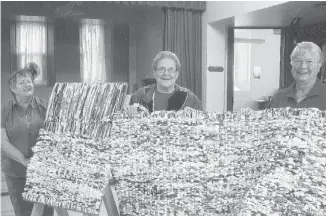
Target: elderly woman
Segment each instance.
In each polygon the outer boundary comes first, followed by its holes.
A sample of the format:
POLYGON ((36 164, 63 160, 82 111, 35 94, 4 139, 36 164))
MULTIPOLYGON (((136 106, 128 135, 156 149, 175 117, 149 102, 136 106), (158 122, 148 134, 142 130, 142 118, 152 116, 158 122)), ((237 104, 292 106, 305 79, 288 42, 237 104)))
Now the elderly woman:
POLYGON ((194 109, 201 110, 203 109, 200 101, 193 92, 185 88, 179 86, 175 83, 179 75, 181 66, 180 62, 177 56, 173 53, 169 51, 161 51, 155 57, 152 64, 153 74, 156 80, 156 84, 144 87, 140 89, 132 95, 130 101, 130 105, 138 104, 148 109, 149 112, 164 110, 172 110, 177 111, 185 108, 186 107, 190 107, 194 109))
POLYGON ((285 89, 278 91, 273 97, 269 105, 269 108, 282 108, 286 107, 297 108, 317 108, 321 110, 326 110, 326 85, 321 82, 317 77, 317 73, 318 74, 323 62, 323 55, 321 50, 319 46, 314 43, 310 42, 302 42, 297 44, 293 51, 291 55, 292 75, 295 81, 291 86, 285 89))
MULTIPOLYGON (((39 68, 37 64, 33 63, 28 63, 25 68, 14 71, 9 78, 9 88, 13 97, 2 109, 1 128, 1 139, 2 167, 6 180, 9 194, 16 216, 30 216, 33 208, 33 203, 24 201, 22 197, 26 180, 26 168, 33 153, 31 149, 36 143, 36 140, 38 136, 39 130, 43 125, 46 113, 47 106, 47 102, 37 97, 33 96, 34 90, 34 79, 39 75, 39 68)), ((45 207, 43 215, 53 215, 53 208, 45 207)))
POLYGON ((321 68, 321 81, 325 83, 326 81, 326 41, 322 43, 321 47, 323 55, 324 58, 322 67, 321 68))

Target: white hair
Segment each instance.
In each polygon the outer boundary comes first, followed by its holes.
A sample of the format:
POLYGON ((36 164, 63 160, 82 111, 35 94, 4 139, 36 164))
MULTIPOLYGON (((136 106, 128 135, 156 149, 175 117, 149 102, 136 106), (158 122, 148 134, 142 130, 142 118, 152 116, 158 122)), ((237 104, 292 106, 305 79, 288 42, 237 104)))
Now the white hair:
POLYGON ((290 57, 291 59, 292 60, 294 56, 295 56, 299 53, 304 51, 310 53, 312 56, 317 57, 319 62, 322 63, 323 61, 323 54, 320 47, 314 43, 313 42, 309 42, 305 41, 304 42, 298 43, 292 52, 290 57))
POLYGON ((176 66, 176 70, 180 71, 179 70, 181 69, 181 65, 179 59, 175 53, 168 51, 162 51, 158 53, 153 60, 152 65, 153 70, 156 70, 157 69, 157 65, 158 61, 159 61, 164 58, 169 58, 175 61, 176 66))

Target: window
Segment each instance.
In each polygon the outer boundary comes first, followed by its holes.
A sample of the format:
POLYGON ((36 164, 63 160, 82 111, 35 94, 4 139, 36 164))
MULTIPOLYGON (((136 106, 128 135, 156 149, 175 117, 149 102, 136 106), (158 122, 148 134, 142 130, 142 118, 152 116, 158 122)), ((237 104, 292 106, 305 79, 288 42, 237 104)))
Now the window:
POLYGON ((104 82, 107 80, 106 71, 105 47, 104 28, 104 23, 100 20, 89 19, 85 19, 81 21, 80 34, 80 38, 81 60, 81 73, 82 82, 104 82))
POLYGON ((40 69, 40 75, 35 79, 35 84, 40 85, 47 85, 47 52, 48 54, 47 45, 47 41, 48 37, 47 30, 47 21, 45 17, 31 16, 20 16, 17 20, 15 27, 15 52, 17 56, 17 67, 20 68, 24 67, 28 62, 34 62, 39 65, 40 69))

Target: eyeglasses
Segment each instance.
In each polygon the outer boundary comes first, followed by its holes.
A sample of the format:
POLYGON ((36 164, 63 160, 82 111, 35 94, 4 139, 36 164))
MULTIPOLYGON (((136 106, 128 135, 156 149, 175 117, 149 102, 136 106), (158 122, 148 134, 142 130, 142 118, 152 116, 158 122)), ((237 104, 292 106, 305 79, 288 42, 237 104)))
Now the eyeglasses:
POLYGON ((162 73, 168 72, 170 74, 174 74, 178 71, 173 68, 168 68, 162 67, 155 70, 160 74, 164 74, 162 73))
POLYGON ((315 61, 309 60, 303 60, 305 61, 297 59, 292 61, 291 60, 291 64, 294 66, 298 66, 296 67, 303 65, 303 63, 306 63, 307 66, 310 67, 314 65, 316 63, 320 63, 315 61))

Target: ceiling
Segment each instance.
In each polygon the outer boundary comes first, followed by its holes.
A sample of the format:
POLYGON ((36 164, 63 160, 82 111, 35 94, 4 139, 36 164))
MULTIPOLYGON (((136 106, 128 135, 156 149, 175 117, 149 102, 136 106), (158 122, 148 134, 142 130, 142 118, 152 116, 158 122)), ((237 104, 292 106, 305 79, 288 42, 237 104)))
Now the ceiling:
MULTIPOLYGON (((302 25, 319 23, 320 22, 326 21, 326 2, 320 1, 290 1, 285 3, 280 4, 234 17, 225 19, 224 22, 232 23, 236 27, 279 27, 288 26, 295 17, 304 17, 300 22, 302 25)), ((75 5, 74 10, 83 12, 82 13, 81 17, 99 18, 101 14, 108 17, 113 18, 109 16, 110 14, 119 13, 127 17, 131 17, 131 21, 135 17, 143 16, 145 14, 149 11, 153 11, 153 7, 140 5, 129 5, 117 4, 110 2, 78 2, 73 5, 75 5)), ((46 14, 48 16, 52 16, 56 17, 59 13, 56 13, 57 9, 69 5, 69 2, 36 2, 30 1, 26 2, 1 2, 1 13, 2 18, 15 14, 23 14, 27 15, 31 14, 36 15, 46 14)), ((159 10, 159 6, 155 9, 159 10)))
POLYGON ((301 25, 305 25, 314 24, 326 21, 326 2, 308 1, 293 1, 277 5, 267 8, 251 12, 238 16, 234 17, 234 27, 279 27, 288 26, 295 17, 302 17, 302 20, 300 22, 301 25))
POLYGON ((16 15, 22 15, 45 16, 56 19, 57 18, 73 19, 90 18, 98 19, 105 18, 109 19, 114 20, 118 17, 124 16, 123 21, 128 20, 135 20, 135 16, 137 18, 143 16, 152 11, 160 11, 160 7, 156 7, 144 5, 130 4, 121 4, 113 2, 107 1, 86 1, 82 2, 74 1, 26 1, 15 2, 6 1, 1 3, 1 15, 2 19, 6 19, 14 17, 16 15), (115 15, 120 13, 120 16, 115 15))

